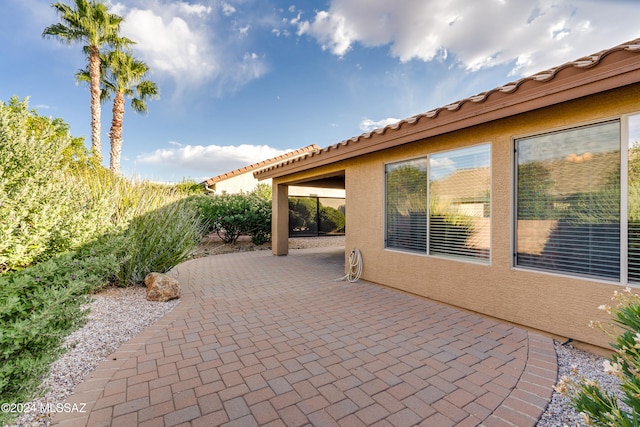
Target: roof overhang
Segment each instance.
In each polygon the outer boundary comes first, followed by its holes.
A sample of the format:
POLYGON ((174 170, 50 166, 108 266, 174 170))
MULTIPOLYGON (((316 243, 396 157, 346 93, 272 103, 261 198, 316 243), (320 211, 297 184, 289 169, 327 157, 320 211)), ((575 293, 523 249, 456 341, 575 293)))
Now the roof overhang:
POLYGON ((253 173, 259 179, 277 178, 359 156, 459 130, 613 89, 640 82, 640 38, 562 65, 415 116, 310 153, 269 166, 253 173))
POLYGON ((299 156, 302 156, 311 152, 317 151, 319 148, 317 145, 313 144, 293 151, 291 151, 276 157, 265 160, 246 166, 240 168, 208 179, 199 183, 199 185, 206 186, 210 186, 222 181, 247 173, 253 171, 259 170, 270 165, 287 160, 291 160, 299 156))

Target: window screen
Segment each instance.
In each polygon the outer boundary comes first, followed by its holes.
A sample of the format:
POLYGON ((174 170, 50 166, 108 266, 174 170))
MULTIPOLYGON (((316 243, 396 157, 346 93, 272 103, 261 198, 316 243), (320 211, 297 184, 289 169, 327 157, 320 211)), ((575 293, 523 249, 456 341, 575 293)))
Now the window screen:
POLYGON ((618 121, 605 123, 516 140, 517 176, 517 248, 516 265, 580 275, 620 279, 620 126, 618 121))
POLYGON ((490 144, 486 144, 457 150, 430 155, 429 222, 429 254, 442 255, 458 257, 467 257, 488 260, 490 253, 490 144))
POLYGON ((428 162, 427 157, 413 160, 386 165, 386 247, 421 252, 426 252, 427 233, 427 168, 428 162))

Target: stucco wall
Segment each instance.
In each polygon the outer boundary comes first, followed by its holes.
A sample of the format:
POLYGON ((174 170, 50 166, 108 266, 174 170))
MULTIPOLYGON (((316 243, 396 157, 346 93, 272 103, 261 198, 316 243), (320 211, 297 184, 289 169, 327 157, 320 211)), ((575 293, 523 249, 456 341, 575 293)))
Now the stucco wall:
MULTIPOLYGON (((553 334, 608 348, 609 338, 600 331, 587 327, 591 320, 610 321, 609 317, 596 307, 609 302, 614 290, 619 290, 620 286, 613 283, 520 269, 512 267, 513 237, 513 138, 618 117, 623 114, 640 112, 640 83, 632 86, 542 109, 463 130, 348 160, 295 176, 324 173, 330 170, 345 170, 346 195, 348 206, 345 258, 352 248, 359 248, 363 257, 363 279, 399 289, 459 307, 553 334), (489 265, 408 253, 384 249, 384 164, 440 151, 491 142, 492 183, 491 189, 491 261, 489 265)), ((276 182, 287 182, 282 177, 276 182)))

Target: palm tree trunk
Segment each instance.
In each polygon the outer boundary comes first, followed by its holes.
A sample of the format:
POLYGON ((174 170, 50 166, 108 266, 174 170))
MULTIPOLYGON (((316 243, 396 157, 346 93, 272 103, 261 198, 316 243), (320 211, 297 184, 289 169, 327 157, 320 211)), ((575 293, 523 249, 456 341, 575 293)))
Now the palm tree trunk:
POLYGON ((89 63, 90 86, 91 102, 91 134, 92 150, 93 154, 97 159, 100 164, 102 160, 100 135, 101 131, 101 112, 100 95, 101 91, 100 84, 100 61, 99 50, 97 46, 90 46, 89 63))
POLYGON ((111 127, 109 134, 111 147, 110 150, 110 170, 116 174, 120 174, 120 161, 122 145, 122 129, 125 103, 124 94, 121 92, 117 92, 115 97, 112 111, 113 115, 111 127))

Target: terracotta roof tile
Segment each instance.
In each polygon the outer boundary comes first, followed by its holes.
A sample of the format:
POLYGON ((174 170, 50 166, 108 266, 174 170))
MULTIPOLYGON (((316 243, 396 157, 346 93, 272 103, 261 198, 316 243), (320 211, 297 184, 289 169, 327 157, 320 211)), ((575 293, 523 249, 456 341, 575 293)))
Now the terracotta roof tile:
POLYGON ((308 146, 265 160, 249 165, 237 169, 214 177, 208 179, 200 183, 202 185, 211 185, 229 178, 266 167, 275 163, 293 159, 297 157, 302 156, 308 153, 317 151, 321 148, 315 144, 313 144, 308 146))

